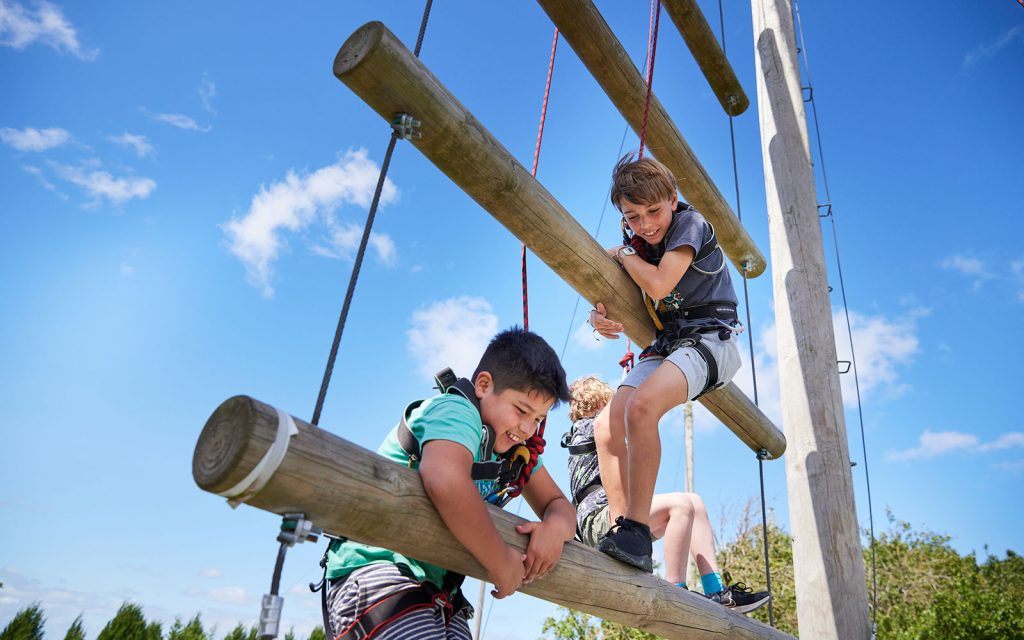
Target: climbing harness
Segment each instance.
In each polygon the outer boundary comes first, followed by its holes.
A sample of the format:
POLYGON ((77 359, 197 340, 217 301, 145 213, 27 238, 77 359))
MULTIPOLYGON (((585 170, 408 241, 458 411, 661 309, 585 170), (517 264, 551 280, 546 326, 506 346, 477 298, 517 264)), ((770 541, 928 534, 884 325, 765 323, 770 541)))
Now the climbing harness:
MULTIPOLYGON (((367 606, 349 626, 335 634, 332 628, 330 637, 334 640, 370 639, 387 624, 416 611, 439 607, 444 617, 446 627, 457 614, 464 613, 467 620, 473 617, 473 608, 461 593, 461 586, 465 576, 449 571, 446 575, 441 588, 428 581, 423 582, 418 586, 402 590, 386 596, 367 606)), ((324 618, 325 630, 330 629, 329 616, 326 604, 326 588, 324 588, 324 618)), ((334 588, 346 581, 347 577, 330 581, 330 588, 334 588)))
MULTIPOLYGON (((517 445, 494 460, 495 434, 493 428, 483 423, 481 444, 477 457, 481 460, 472 464, 471 476, 474 481, 495 481, 494 489, 484 500, 501 507, 519 494, 536 465, 540 451, 531 450, 529 442, 517 445)), ((480 406, 473 383, 468 378, 457 378, 449 367, 435 375, 436 387, 439 393, 457 395, 471 402, 479 414, 480 406)), ((426 400, 417 400, 407 406, 398 425, 397 434, 399 445, 409 457, 410 466, 421 459, 421 446, 407 423, 412 414, 426 400)))

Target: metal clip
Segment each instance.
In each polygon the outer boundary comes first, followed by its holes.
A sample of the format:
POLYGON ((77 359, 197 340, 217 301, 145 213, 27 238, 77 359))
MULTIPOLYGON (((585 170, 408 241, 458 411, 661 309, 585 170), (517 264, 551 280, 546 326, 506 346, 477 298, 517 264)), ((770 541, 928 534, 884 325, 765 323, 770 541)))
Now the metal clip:
POLYGON ((836 364, 840 366, 839 373, 841 374, 845 374, 849 372, 851 367, 851 361, 839 360, 836 364), (845 368, 842 368, 842 365, 845 365, 845 368))
POLYGON ((827 203, 823 204, 816 205, 819 212, 819 218, 824 218, 832 216, 832 207, 831 203, 827 203), (820 213, 823 208, 827 211, 824 214, 820 213))
POLYGON ((421 122, 415 119, 410 115, 406 113, 400 113, 395 116, 391 122, 391 126, 399 137, 406 140, 410 140, 417 139, 422 137, 422 133, 416 130, 421 126, 421 122))

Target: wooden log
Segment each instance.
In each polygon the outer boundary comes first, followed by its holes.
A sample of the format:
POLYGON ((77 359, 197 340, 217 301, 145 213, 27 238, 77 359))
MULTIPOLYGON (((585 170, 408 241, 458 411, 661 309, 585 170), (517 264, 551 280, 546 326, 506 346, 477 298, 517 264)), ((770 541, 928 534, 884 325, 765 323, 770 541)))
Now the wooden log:
MULTIPOLYGON (((637 344, 649 345, 654 335, 653 323, 645 310, 639 288, 582 226, 562 206, 439 81, 381 22, 371 22, 356 30, 339 50, 334 65, 334 74, 389 122, 398 114, 407 113, 422 122, 421 137, 410 142, 588 301, 605 303, 610 316, 624 324, 626 332, 637 344)), ((780 430, 749 401, 733 384, 701 397, 706 406, 755 451, 766 447, 774 458, 782 455, 786 444, 780 430)))
MULTIPOLYGON (((280 464, 262 490, 247 500, 247 504, 279 515, 301 512, 327 532, 388 549, 486 581, 486 571, 450 534, 425 493, 418 473, 293 417, 297 429, 280 464)), ((574 609, 671 638, 722 640, 763 638, 780 639, 791 637, 759 622, 623 564, 578 543, 572 541, 565 546, 560 563, 546 577, 522 588, 525 593, 574 609)), ((193 459, 193 476, 200 489, 219 494, 235 486, 255 468, 276 438, 279 416, 277 409, 251 398, 238 396, 225 401, 209 418, 198 440, 193 459)), ((514 526, 526 520, 491 506, 491 516, 505 541, 525 552, 527 537, 515 532, 514 526)))
POLYGON ((801 638, 857 640, 872 637, 862 552, 857 520, 822 240, 790 2, 786 0, 752 0, 756 51, 757 93, 770 233, 783 421, 791 448, 786 457, 786 466, 799 630, 801 638))
MULTIPOLYGON (((646 147, 672 171, 679 183, 680 191, 715 227, 718 239, 726 254, 741 273, 746 263, 747 277, 757 277, 767 268, 765 259, 657 98, 652 92, 646 136, 646 147)), ((591 0, 538 0, 542 7, 637 135, 641 133, 647 88, 644 79, 591 0)))
POLYGON ((680 32, 704 75, 726 113, 732 116, 737 116, 745 112, 749 105, 749 100, 738 80, 733 69, 700 8, 695 0, 663 0, 663 6, 680 32))

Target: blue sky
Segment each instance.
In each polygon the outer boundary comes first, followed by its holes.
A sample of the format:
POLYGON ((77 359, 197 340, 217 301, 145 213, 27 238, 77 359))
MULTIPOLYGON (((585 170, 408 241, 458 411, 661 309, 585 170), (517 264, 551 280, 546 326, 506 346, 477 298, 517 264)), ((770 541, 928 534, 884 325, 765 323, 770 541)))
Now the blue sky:
MULTIPOLYGON (((0 0, 0 238, 0 396, 6 412, 0 456, 0 625, 33 600, 42 602, 56 638, 82 612, 91 638, 126 598, 166 623, 199 612, 223 634, 238 621, 253 622, 273 568, 278 517, 247 507, 235 510, 195 486, 190 474, 192 450, 207 415, 230 395, 245 393, 309 419, 389 128, 330 73, 334 54, 350 33, 369 20, 380 19, 412 46, 422 6, 408 3, 52 3, 0 0)), ((947 533, 959 551, 1022 551, 1024 436, 1019 417, 1021 344, 1016 334, 1024 323, 1023 127, 1018 108, 1024 98, 1024 10, 1014 1, 917 4, 870 1, 801 6, 857 351, 877 529, 884 529, 886 508, 915 526, 947 533)), ((519 242, 410 146, 399 144, 320 425, 363 446, 375 448, 407 401, 429 394, 429 372, 448 363, 467 372, 489 334, 520 321, 519 242)), ((524 165, 531 162, 553 27, 538 6, 440 1, 434 7, 421 56, 430 69, 524 165)), ((563 40, 558 51, 538 179, 590 230, 597 228, 625 123, 563 40)), ((734 200, 728 122, 669 19, 664 19, 653 88, 728 199, 734 200)), ((577 295, 535 258, 530 262, 530 326, 562 351, 569 377, 596 372, 615 379, 624 342, 594 342, 573 312, 577 295)), ((695 480, 725 538, 743 506, 759 494, 754 454, 700 408, 697 413, 695 480)), ((753 105, 735 121, 744 222, 764 253, 768 248, 749 5, 726 2, 727 50, 753 105)), ((767 275, 749 283, 758 379, 765 412, 779 420, 771 282, 767 275)), ((303 545, 288 553, 284 624, 306 634, 319 620, 318 602, 303 586, 318 575, 319 546, 303 545)), ((535 637, 554 606, 521 594, 488 607, 487 638, 535 637)), ((647 5, 599 2, 608 22, 639 65, 647 42, 647 5)), ((682 417, 673 412, 662 425, 664 452, 659 491, 681 485, 682 417)), ((778 521, 788 528, 784 467, 766 464, 767 499, 778 521)), ((563 452, 553 443, 568 424, 564 410, 550 419, 548 468, 566 486, 563 452)), ((851 375, 843 376, 852 459, 862 461, 851 375)), ((840 297, 833 295, 840 358, 849 351, 840 297)), ((854 470, 860 523, 868 525, 862 463, 854 470)), ((615 244, 617 220, 606 210, 598 241, 615 244)), ((824 228, 833 285, 838 285, 829 222, 824 228)), ((717 32, 718 6, 701 4, 717 32)), ((736 381, 750 391, 749 361, 736 381)))

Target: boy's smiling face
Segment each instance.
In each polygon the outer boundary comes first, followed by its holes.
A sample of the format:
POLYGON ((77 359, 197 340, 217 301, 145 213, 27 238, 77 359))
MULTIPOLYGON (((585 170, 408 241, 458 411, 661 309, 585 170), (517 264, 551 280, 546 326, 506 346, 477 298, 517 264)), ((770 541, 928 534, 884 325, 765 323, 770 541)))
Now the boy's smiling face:
POLYGON ((480 403, 482 421, 493 429, 495 433, 494 451, 499 454, 504 453, 516 445, 523 443, 533 435, 555 402, 555 398, 537 391, 526 392, 510 388, 495 393, 493 377, 486 371, 481 371, 474 382, 475 391, 480 403))
POLYGON ((652 203, 633 203, 622 197, 620 201, 620 210, 633 233, 644 240, 649 244, 656 245, 662 241, 667 233, 677 204, 674 198, 662 200, 652 203))

